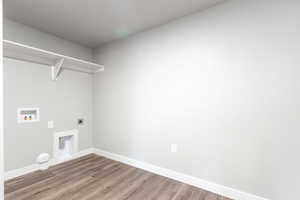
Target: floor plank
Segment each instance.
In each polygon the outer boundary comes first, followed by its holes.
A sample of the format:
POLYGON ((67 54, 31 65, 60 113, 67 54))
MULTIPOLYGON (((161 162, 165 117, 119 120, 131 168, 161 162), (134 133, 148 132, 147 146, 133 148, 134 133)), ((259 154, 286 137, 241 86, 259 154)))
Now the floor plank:
POLYGON ((230 199, 214 194, 192 186, 136 168, 97 155, 91 154, 80 158, 51 167, 47 170, 43 171, 38 171, 19 177, 9 180, 5 182, 5 200, 230 200, 230 199))

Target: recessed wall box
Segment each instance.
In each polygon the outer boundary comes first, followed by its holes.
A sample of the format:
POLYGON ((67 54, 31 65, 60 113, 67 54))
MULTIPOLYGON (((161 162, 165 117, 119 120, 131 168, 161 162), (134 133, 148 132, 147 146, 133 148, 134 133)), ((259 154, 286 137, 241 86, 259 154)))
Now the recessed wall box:
POLYGON ((53 147, 54 153, 53 151, 54 158, 56 162, 63 161, 65 161, 72 158, 78 151, 78 130, 76 129, 67 131, 59 132, 55 132, 54 135, 54 149, 53 147))
POLYGON ((39 108, 18 108, 17 113, 17 119, 18 123, 27 123, 36 122, 40 120, 39 112, 39 108))

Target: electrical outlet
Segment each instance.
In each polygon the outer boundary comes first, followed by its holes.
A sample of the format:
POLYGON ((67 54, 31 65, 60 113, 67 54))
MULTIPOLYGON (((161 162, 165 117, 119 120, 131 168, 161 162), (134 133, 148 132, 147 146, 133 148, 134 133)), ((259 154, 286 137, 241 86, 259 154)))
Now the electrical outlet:
POLYGON ((48 121, 48 127, 49 129, 54 128, 54 122, 52 121, 48 121))
POLYGON ((78 118, 77 121, 78 126, 84 127, 83 126, 85 125, 85 121, 84 118, 78 118))
POLYGON ((171 144, 171 151, 172 153, 176 153, 178 150, 178 145, 176 144, 171 144))

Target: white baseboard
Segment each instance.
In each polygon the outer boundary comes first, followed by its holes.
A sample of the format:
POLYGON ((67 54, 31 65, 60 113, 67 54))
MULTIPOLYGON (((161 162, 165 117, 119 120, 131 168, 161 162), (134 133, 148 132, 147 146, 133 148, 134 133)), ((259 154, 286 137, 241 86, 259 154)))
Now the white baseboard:
POLYGON ((194 177, 168 169, 159 167, 154 165, 136 160, 117 154, 112 153, 98 149, 94 149, 94 153, 101 156, 114 160, 145 170, 156 174, 176 180, 208 191, 236 200, 266 200, 268 199, 244 192, 228 187, 214 183, 194 177))
MULTIPOLYGON (((40 169, 38 164, 34 164, 21 168, 17 169, 8 171, 4 173, 4 180, 6 181, 10 179, 30 173, 34 171, 36 171, 40 169)), ((72 158, 65 160, 60 160, 60 161, 52 159, 49 163, 50 166, 58 164, 71 160, 84 156, 89 154, 94 153, 94 149, 93 148, 89 148, 81 151, 73 155, 72 158)))
MULTIPOLYGON (((159 175, 163 176, 197 187, 232 199, 239 200, 268 200, 268 199, 244 192, 228 187, 197 178, 192 176, 181 173, 168 169, 160 167, 123 156, 118 154, 112 153, 98 149, 90 148, 77 153, 70 159, 62 161, 51 161, 51 165, 55 165, 93 153, 114 160, 136 167, 159 175)), ((7 180, 20 176, 21 176, 34 171, 39 170, 39 165, 37 164, 26 166, 26 167, 5 172, 4 179, 7 180)))
POLYGON ((24 175, 25 174, 30 173, 39 169, 39 165, 37 164, 33 164, 22 168, 17 169, 8 171, 4 173, 4 180, 6 181, 13 178, 24 175))
POLYGON ((86 155, 94 153, 94 148, 90 148, 88 149, 83 150, 79 152, 78 152, 71 157, 71 158, 63 160, 56 160, 54 159, 52 160, 50 165, 52 166, 55 165, 75 159, 86 155))

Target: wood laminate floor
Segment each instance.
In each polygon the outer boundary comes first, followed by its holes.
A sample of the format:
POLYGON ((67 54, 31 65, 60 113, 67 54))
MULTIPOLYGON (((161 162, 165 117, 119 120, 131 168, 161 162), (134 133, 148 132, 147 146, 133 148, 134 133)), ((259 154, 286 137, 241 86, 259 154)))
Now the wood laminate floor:
POLYGON ((102 157, 92 154, 67 162, 54 166, 44 171, 38 171, 19 177, 10 180, 5 183, 5 200, 151 200, 225 200, 229 199, 200 189, 189 185, 185 184, 139 169, 102 157))

